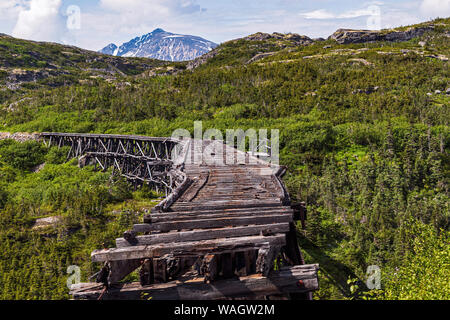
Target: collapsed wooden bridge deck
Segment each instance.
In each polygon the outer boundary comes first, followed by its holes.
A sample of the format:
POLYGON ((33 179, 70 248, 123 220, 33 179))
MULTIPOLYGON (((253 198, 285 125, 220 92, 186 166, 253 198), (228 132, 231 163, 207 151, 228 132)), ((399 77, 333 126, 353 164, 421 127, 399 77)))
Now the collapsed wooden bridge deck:
POLYGON ((80 165, 94 164, 103 170, 111 167, 136 185, 147 183, 153 188, 166 192, 167 197, 146 216, 142 224, 137 224, 116 241, 116 248, 96 250, 92 254, 92 261, 105 264, 97 276, 97 283, 80 284, 72 288, 71 295, 76 299, 140 299, 144 293, 154 299, 206 299, 259 298, 276 295, 308 298, 311 291, 318 289, 317 265, 305 265, 296 240, 295 220, 304 220, 306 213, 302 205, 292 205, 281 178, 286 168, 263 161, 229 146, 220 141, 182 140, 131 136, 44 133, 40 135, 47 145, 70 146, 69 157, 78 157, 80 165), (139 268, 140 282, 128 284, 120 283, 125 277, 139 268))

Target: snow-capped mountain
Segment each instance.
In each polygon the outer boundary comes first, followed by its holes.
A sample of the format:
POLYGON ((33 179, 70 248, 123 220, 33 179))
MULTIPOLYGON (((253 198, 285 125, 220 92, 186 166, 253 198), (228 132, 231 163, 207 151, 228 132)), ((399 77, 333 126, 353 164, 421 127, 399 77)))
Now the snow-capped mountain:
POLYGON ((102 53, 110 55, 114 55, 114 53, 118 48, 115 44, 111 43, 100 51, 102 53))
POLYGON ((131 57, 144 57, 170 61, 183 61, 192 60, 208 52, 217 47, 217 44, 196 36, 174 34, 161 29, 157 29, 150 33, 134 39, 128 42, 123 44, 119 47, 112 43, 99 51, 102 53, 116 56, 131 57))

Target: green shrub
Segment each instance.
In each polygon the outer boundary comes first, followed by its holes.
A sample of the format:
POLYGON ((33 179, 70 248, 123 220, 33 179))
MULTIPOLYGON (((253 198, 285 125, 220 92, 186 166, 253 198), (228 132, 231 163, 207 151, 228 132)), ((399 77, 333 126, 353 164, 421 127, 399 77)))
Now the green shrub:
POLYGON ((17 169, 28 171, 40 164, 44 163, 44 158, 46 151, 42 144, 38 142, 32 141, 27 141, 23 143, 14 142, 5 144, 8 146, 4 147, 0 146, 0 155, 2 156, 1 160, 17 169))
POLYGON ((65 146, 67 147, 57 148, 59 147, 53 147, 50 149, 45 157, 45 162, 49 164, 61 164, 67 161, 67 157, 70 150, 70 147, 65 146))

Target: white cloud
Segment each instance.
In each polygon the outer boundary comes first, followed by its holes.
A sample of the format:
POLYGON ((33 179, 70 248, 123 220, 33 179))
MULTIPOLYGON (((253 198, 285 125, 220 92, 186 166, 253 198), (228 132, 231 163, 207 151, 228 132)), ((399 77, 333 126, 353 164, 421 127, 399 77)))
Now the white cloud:
POLYGON ((335 16, 334 14, 327 11, 328 10, 319 9, 321 10, 317 10, 305 13, 299 14, 302 16, 306 18, 307 19, 331 19, 335 18, 335 16))
POLYGON ((82 11, 82 28, 80 31, 72 32, 78 40, 76 44, 90 49, 97 50, 112 42, 118 44, 128 41, 133 37, 142 35, 150 32, 156 28, 161 28, 176 33, 192 33, 200 36, 204 36, 205 30, 211 29, 211 25, 205 27, 204 20, 199 20, 197 16, 206 14, 196 0, 99 0, 99 7, 100 11, 88 12, 82 11), (93 34, 92 30, 97 30, 93 34))
POLYGON ((28 7, 21 6, 21 11, 19 12, 17 22, 12 33, 14 37, 43 41, 60 41, 62 36, 64 33, 64 25, 62 17, 59 12, 62 2, 61 0, 31 0, 28 7))
POLYGON ((323 9, 313 11, 305 13, 301 13, 300 15, 307 19, 315 19, 319 20, 326 19, 349 19, 367 16, 371 16, 378 13, 374 12, 374 7, 369 7, 366 9, 354 10, 350 10, 346 12, 340 14, 336 14, 323 9))
POLYGON ((17 0, 4 0, 0 2, 0 12, 4 13, 9 12, 15 10, 20 7, 23 3, 23 1, 17 0))
POLYGON ((433 18, 440 17, 442 18, 450 16, 450 0, 423 0, 421 5, 420 8, 421 13, 427 18, 433 18))
POLYGON ((144 18, 149 19, 160 19, 172 17, 178 15, 200 12, 200 7, 195 0, 129 0, 125 1, 121 0, 100 0, 100 5, 104 8, 126 15, 132 13, 136 19, 140 19, 144 18))
POLYGON ((20 11, 26 8, 27 2, 26 0, 1 0, 0 5, 0 21, 4 22, 8 21, 9 22, 15 22, 20 11))

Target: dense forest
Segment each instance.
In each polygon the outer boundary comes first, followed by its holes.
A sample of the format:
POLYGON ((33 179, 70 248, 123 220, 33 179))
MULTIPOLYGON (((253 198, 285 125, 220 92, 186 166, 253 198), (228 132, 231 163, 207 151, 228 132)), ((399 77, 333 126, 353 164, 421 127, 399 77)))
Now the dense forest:
MULTIPOLYGON (((0 35, 0 132, 73 132, 135 134, 167 137, 177 128, 193 129, 193 121, 203 120, 203 129, 255 128, 280 129, 280 163, 290 168, 284 180, 294 201, 305 201, 308 209, 307 230, 298 229, 299 243, 307 263, 320 263, 320 290, 314 293, 314 299, 450 299, 450 231, 449 190, 450 96, 449 91, 450 19, 439 19, 425 23, 435 29, 409 41, 339 44, 333 40, 316 41, 307 45, 298 45, 287 39, 240 39, 224 43, 193 67, 191 63, 167 63, 147 59, 110 57, 74 48, 24 41, 0 35), (369 291, 365 284, 369 265, 378 265, 382 272, 382 289, 369 291)), ((89 262, 92 249, 112 246, 116 238, 157 202, 158 195, 146 189, 132 191, 123 180, 111 177, 110 172, 94 172, 92 167, 78 168, 76 161, 66 162, 66 150, 45 147, 35 142, 20 143, 7 140, 0 142, 0 299, 67 299, 66 270, 69 265, 79 265, 84 282, 100 267, 89 262), (35 221, 46 217, 58 217, 58 223, 40 228, 35 221)))

